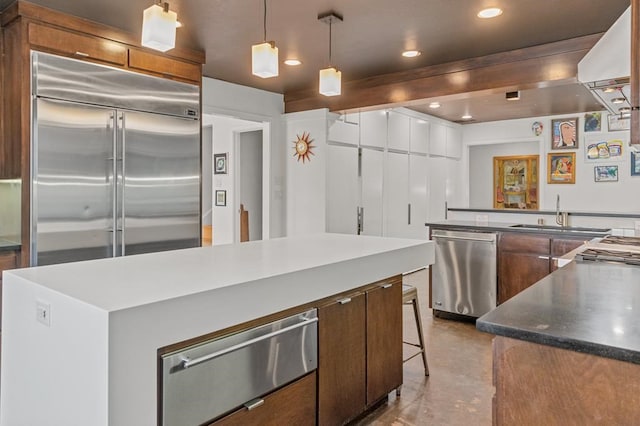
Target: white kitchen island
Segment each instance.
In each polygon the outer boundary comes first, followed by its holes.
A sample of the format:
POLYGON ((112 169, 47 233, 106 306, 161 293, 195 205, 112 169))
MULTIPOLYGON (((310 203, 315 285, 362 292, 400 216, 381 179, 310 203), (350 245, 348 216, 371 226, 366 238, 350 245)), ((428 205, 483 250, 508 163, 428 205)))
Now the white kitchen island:
POLYGON ((435 259, 431 241, 408 240, 331 234, 320 235, 275 239, 257 242, 199 248, 24 269, 5 272, 3 281, 0 419, 3 426, 44 424, 57 425, 157 425, 157 352, 159 348, 279 312, 431 264, 435 259))

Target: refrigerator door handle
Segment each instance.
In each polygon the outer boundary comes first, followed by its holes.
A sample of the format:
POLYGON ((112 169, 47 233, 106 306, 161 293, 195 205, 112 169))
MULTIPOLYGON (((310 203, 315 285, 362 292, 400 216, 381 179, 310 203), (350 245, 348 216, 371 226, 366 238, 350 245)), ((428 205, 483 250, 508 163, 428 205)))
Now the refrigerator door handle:
POLYGON ((109 115, 109 122, 107 126, 112 132, 112 151, 110 160, 112 161, 111 169, 112 177, 111 191, 112 205, 112 227, 110 231, 111 233, 112 257, 117 256, 117 231, 118 227, 116 214, 117 210, 117 166, 118 163, 117 158, 117 134, 115 130, 115 113, 111 112, 109 115))
POLYGON ((118 231, 120 234, 120 255, 125 256, 125 216, 126 216, 124 203, 125 197, 125 189, 126 185, 125 181, 126 177, 126 168, 125 155, 126 149, 125 114, 121 111, 119 114, 119 127, 118 131, 120 135, 120 151, 119 160, 121 164, 120 171, 118 189, 119 187, 119 202, 120 224, 118 231))

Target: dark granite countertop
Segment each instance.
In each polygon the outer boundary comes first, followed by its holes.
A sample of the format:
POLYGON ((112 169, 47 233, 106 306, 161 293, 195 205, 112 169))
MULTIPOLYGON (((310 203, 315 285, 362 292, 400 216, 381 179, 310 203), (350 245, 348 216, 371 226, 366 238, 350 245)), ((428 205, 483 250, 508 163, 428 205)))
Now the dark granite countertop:
MULTIPOLYGON (((555 210, 538 210, 516 209, 500 209, 478 208, 447 208, 448 211, 491 213, 504 213, 540 215, 551 215, 555 216, 556 212, 555 210)), ((640 218, 640 214, 612 212, 592 212, 568 211, 569 216, 601 217, 637 218, 640 218)))
POLYGON ((0 252, 5 251, 9 251, 20 250, 21 246, 22 245, 18 242, 11 239, 0 237, 0 252))
POLYGON ((629 362, 640 364, 640 267, 602 262, 589 262, 579 263, 574 261, 559 269, 478 319, 475 325, 479 330, 498 335, 629 362))
POLYGON ((541 226, 535 225, 527 225, 528 227, 514 227, 515 223, 509 223, 489 222, 486 224, 479 224, 473 221, 449 220, 429 223, 424 224, 432 229, 467 230, 481 232, 505 232, 503 231, 542 234, 558 235, 574 237, 579 237, 584 236, 590 239, 596 237, 602 237, 611 233, 610 229, 605 230, 597 228, 565 227, 553 226, 545 225, 541 226))

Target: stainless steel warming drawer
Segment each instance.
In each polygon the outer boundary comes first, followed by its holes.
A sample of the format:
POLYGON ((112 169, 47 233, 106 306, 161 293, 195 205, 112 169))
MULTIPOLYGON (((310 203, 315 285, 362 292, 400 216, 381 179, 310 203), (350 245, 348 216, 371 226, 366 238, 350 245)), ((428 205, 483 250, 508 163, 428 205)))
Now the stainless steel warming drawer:
POLYGON ((261 402, 255 399, 312 371, 317 368, 317 310, 313 309, 303 313, 228 336, 185 348, 162 356, 162 426, 194 426, 203 424, 243 405, 250 409, 261 402))

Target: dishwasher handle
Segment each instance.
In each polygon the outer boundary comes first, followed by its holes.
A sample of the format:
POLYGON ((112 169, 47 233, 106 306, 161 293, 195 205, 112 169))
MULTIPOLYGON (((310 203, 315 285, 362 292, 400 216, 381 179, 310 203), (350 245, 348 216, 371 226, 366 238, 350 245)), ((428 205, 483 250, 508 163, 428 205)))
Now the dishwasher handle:
POLYGON ((483 242, 495 244, 496 240, 495 235, 491 235, 485 238, 479 237, 475 237, 453 236, 435 235, 431 234, 433 239, 454 240, 470 241, 483 242))
POLYGON ((318 321, 318 317, 314 318, 306 318, 301 322, 292 325, 281 329, 246 341, 197 358, 191 359, 185 357, 183 360, 172 373, 186 369, 235 351, 259 342, 288 332, 292 330, 312 324, 318 321))

